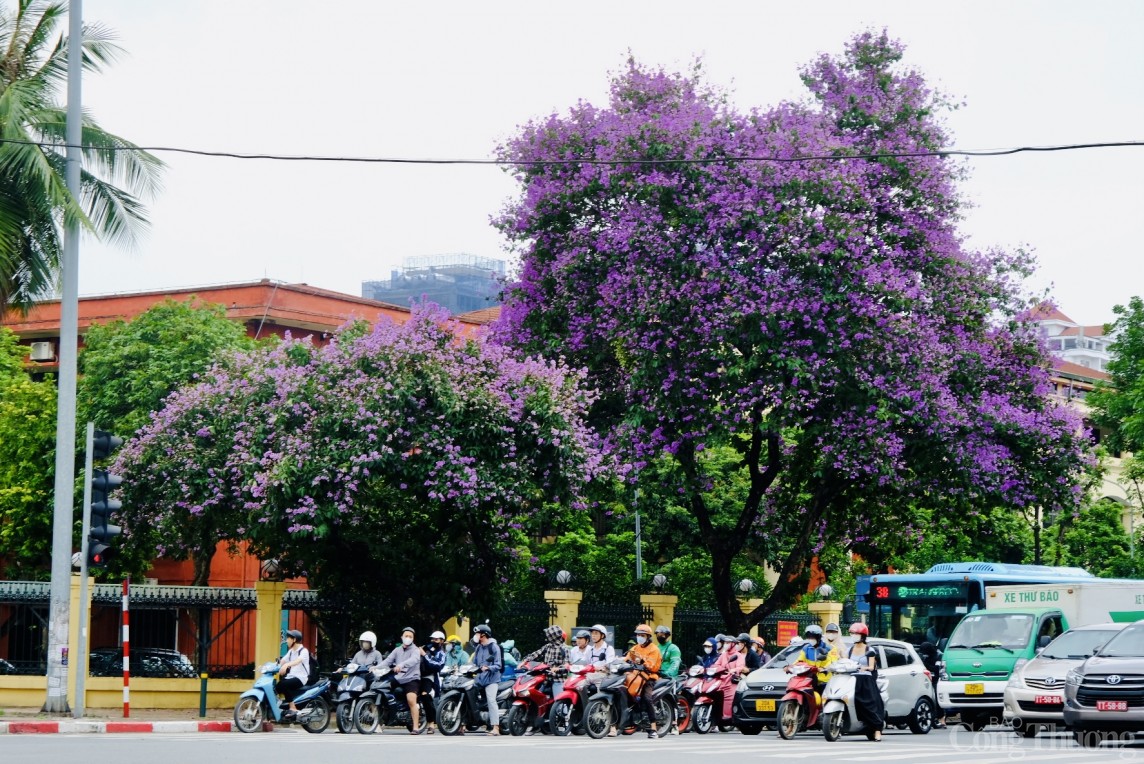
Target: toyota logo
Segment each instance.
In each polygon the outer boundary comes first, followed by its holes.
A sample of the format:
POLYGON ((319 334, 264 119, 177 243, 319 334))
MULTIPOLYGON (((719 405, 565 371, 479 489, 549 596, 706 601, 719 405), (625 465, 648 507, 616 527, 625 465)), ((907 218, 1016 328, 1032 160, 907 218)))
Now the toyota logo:
POLYGON ((1115 685, 1120 683, 1122 681, 1122 677, 1119 675, 1111 675, 1106 678, 1106 682, 1111 685, 1115 685))
POLYGON ((1044 680, 1044 684, 1047 686, 1051 686, 1055 685, 1058 681, 1055 677, 1046 677, 1044 680))

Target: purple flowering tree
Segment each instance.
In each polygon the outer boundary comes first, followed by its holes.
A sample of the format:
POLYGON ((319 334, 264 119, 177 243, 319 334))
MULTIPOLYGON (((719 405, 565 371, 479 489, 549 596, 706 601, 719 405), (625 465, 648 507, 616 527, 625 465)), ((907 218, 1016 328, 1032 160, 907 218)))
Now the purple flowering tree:
POLYGON ((967 251, 957 230, 959 166, 947 157, 913 155, 949 145, 937 113, 943 105, 918 73, 901 68, 902 47, 882 33, 855 36, 841 56, 821 56, 801 72, 811 98, 744 113, 699 78, 630 65, 613 79, 608 106, 580 103, 567 113, 529 123, 500 152, 514 167, 522 191, 498 222, 522 257, 520 277, 508 287, 497 338, 516 347, 586 367, 600 393, 592 420, 636 482, 651 459, 674 461, 680 491, 710 552, 717 604, 729 626, 744 627, 794 599, 797 574, 825 543, 840 543, 876 555, 879 543, 911 528, 919 505, 952 517, 994 506, 1074 507, 1086 446, 1075 416, 1049 401, 1044 355, 1021 315, 1020 285, 1031 264, 1023 254, 967 251), (781 580, 761 606, 744 617, 732 589, 731 565, 753 533, 769 539, 781 580), (718 443, 738 447, 751 486, 730 518, 714 514, 703 450, 718 443))
POLYGON ((521 359, 506 348, 477 338, 463 339, 444 314, 420 308, 401 326, 383 318, 374 329, 351 325, 322 349, 297 341, 235 357, 215 367, 199 384, 180 390, 123 451, 120 466, 128 476, 126 533, 169 554, 210 555, 218 540, 243 541, 262 558, 281 558, 290 573, 308 575, 312 585, 344 598, 379 628, 396 628, 406 622, 435 627, 452 615, 497 603, 517 559, 520 520, 542 501, 573 501, 581 483, 593 473, 596 459, 583 416, 592 400, 581 385, 582 376, 555 362, 521 359))

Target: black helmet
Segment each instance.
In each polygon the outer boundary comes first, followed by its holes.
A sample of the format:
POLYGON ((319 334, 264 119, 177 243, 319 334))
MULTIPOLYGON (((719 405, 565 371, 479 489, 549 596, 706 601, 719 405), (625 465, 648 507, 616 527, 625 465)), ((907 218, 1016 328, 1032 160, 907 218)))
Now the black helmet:
POLYGON ((492 636, 492 631, 490 626, 486 624, 478 624, 473 629, 474 633, 479 634, 484 634, 488 636, 492 636))
POLYGON ((286 631, 285 636, 295 639, 296 641, 300 641, 303 636, 301 631, 295 629, 291 629, 286 631))
POLYGON ((671 630, 668 626, 661 624, 656 627, 655 632, 657 634, 671 635, 671 630))
POLYGON ((410 626, 405 626, 401 631, 402 635, 405 632, 409 632, 414 635, 415 638, 416 634, 416 633, 414 628, 410 626))
POLYGON ((737 640, 741 643, 750 644, 752 640, 751 634, 743 632, 739 634, 737 640))

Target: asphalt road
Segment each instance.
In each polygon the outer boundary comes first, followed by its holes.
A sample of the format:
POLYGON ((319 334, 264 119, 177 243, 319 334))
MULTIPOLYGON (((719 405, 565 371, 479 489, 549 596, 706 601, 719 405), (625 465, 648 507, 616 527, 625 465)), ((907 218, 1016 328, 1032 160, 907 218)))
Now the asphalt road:
POLYGON ((369 736, 331 732, 313 736, 295 728, 268 733, 44 735, 7 735, 0 739, 0 760, 5 764, 94 761, 136 764, 195 762, 224 763, 334 761, 338 764, 375 764, 381 755, 396 763, 437 764, 536 764, 582 764, 586 761, 609 762, 631 757, 660 764, 692 764, 697 757, 715 756, 729 762, 820 760, 836 763, 850 762, 952 764, 1010 764, 1023 761, 1052 763, 1130 761, 1144 762, 1144 741, 1082 749, 1066 734, 1048 734, 1026 741, 999 727, 972 734, 958 727, 921 736, 899 731, 888 731, 880 743, 869 742, 859 735, 828 744, 820 734, 803 734, 793 741, 782 741, 772 731, 753 738, 736 733, 688 734, 652 741, 641 735, 596 741, 582 737, 555 738, 546 736, 490 738, 482 733, 450 738, 439 735, 414 737, 395 731, 369 736))

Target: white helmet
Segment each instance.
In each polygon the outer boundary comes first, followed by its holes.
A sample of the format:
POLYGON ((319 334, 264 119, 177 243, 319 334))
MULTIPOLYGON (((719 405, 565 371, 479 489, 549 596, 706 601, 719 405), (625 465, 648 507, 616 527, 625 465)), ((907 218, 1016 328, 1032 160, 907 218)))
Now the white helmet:
POLYGON ((446 638, 444 633, 440 631, 435 631, 430 635, 430 639, 441 639, 443 642, 446 638))
POLYGON ((375 634, 371 631, 363 632, 359 638, 359 642, 369 642, 372 649, 377 643, 377 639, 375 634))

